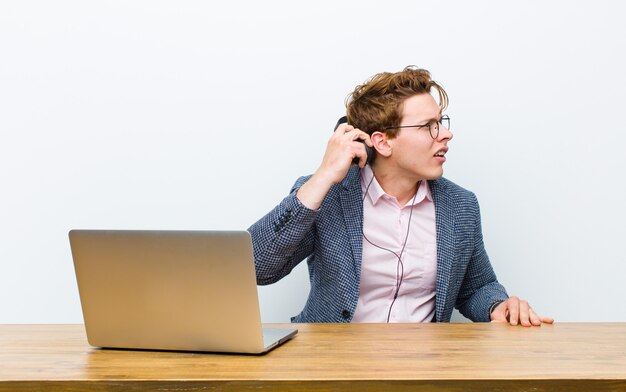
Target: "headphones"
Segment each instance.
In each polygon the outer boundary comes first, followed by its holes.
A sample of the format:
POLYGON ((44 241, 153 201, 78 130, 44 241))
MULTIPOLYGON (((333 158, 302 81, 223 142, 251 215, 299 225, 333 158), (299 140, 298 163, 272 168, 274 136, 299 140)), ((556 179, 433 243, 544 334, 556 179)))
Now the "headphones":
MULTIPOLYGON (((368 146, 365 142, 365 141, 361 139, 357 139, 357 141, 362 142, 365 147, 366 152, 367 156, 366 164, 371 164, 374 154, 372 147, 368 146)), ((348 122, 347 120, 347 116, 342 116, 337 122, 334 128, 333 132, 336 131, 339 126, 340 125, 348 122)), ((360 158, 356 157, 352 160, 352 164, 354 165, 358 164, 360 158)))

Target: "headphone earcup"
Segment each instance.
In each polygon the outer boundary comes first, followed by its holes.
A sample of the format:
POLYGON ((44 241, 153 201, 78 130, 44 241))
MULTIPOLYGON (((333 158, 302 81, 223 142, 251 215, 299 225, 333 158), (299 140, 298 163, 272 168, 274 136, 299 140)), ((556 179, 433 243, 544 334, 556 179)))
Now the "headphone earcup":
POLYGON ((340 125, 344 123, 347 123, 347 116, 342 116, 337 122, 333 130, 334 133, 340 125))
POLYGON ((371 164, 374 154, 374 149, 366 144, 364 143, 367 155, 367 161, 366 161, 368 165, 371 164))

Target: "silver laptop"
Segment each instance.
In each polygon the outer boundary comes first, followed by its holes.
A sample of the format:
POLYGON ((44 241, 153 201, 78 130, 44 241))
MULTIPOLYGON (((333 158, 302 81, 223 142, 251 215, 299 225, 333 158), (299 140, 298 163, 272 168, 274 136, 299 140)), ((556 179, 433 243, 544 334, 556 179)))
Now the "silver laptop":
POLYGON ((254 266, 251 237, 247 231, 128 231, 106 230, 71 230, 69 236, 88 341, 93 347, 222 352, 261 354, 290 339, 298 332, 294 329, 262 329, 254 266))

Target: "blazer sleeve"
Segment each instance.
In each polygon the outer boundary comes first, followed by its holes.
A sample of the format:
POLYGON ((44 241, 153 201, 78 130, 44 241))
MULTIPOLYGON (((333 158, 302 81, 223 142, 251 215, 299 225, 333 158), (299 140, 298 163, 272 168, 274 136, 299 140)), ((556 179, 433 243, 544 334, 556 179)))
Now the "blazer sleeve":
POLYGON ((474 217, 473 248, 469 262, 457 297, 456 306, 463 315, 473 321, 484 322, 490 322, 489 308, 494 302, 506 300, 508 296, 504 287, 498 282, 495 274, 484 246, 482 233, 480 211, 478 202, 474 194, 471 194, 472 200, 472 204, 475 208, 474 217))
POLYGON ((312 210, 303 205, 296 196, 296 192, 311 176, 299 178, 292 188, 290 194, 286 197, 274 208, 267 214, 247 229, 252 238, 257 284, 264 285, 274 283, 290 273, 294 267, 313 253, 315 239, 314 224, 319 210, 312 210))

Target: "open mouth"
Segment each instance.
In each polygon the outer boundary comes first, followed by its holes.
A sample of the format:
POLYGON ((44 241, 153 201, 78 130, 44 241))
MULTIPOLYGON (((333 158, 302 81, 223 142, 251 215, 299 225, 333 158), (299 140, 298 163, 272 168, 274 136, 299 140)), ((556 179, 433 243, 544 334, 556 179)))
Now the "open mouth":
POLYGON ((445 155, 445 151, 439 151, 433 155, 436 157, 444 157, 445 155))

